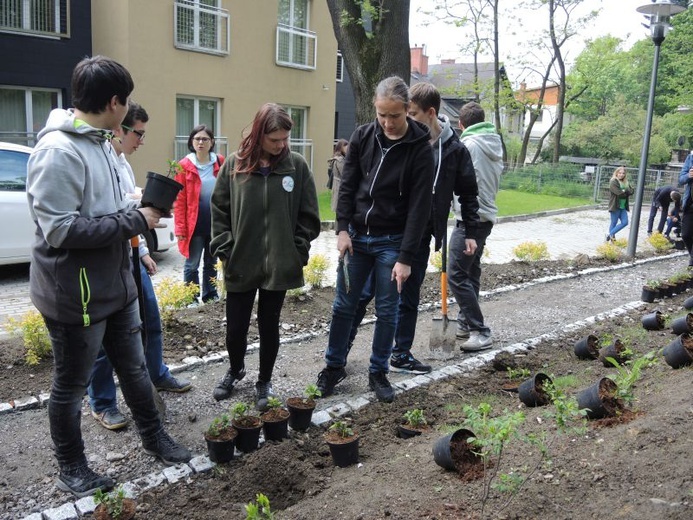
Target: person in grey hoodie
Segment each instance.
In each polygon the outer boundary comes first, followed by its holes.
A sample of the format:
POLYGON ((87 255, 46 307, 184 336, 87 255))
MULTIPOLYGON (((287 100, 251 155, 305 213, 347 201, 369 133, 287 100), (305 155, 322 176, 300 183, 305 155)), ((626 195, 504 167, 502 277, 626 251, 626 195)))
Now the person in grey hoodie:
POLYGON ((461 141, 469 151, 474 167, 479 192, 478 196, 480 221, 476 233, 477 249, 473 255, 466 254, 466 236, 465 227, 459 224, 464 221, 458 204, 454 201, 453 208, 458 224, 451 236, 449 250, 448 277, 450 288, 459 306, 457 337, 468 338, 461 346, 462 351, 475 351, 491 348, 492 340, 490 328, 485 324, 478 300, 480 287, 481 267, 480 263, 486 241, 491 232, 497 216, 496 198, 503 169, 501 140, 493 124, 485 121, 484 109, 477 103, 471 102, 466 104, 460 109, 459 126, 462 131, 461 141))
POLYGON ((157 226, 163 212, 153 208, 136 208, 138 203, 124 198, 117 161, 110 145, 111 129, 120 125, 128 110, 128 98, 134 87, 130 74, 122 65, 102 55, 79 61, 73 72, 71 86, 74 109, 52 111, 27 164, 27 193, 30 211, 36 226, 30 270, 30 294, 32 301, 43 317, 51 339, 54 358, 54 371, 48 411, 51 434, 59 467, 58 488, 79 497, 114 487, 111 477, 96 474, 88 466, 81 433, 81 410, 94 362, 102 345, 119 378, 123 394, 136 422, 145 452, 170 465, 190 461, 191 453, 168 436, 156 409, 144 358, 136 287, 131 268, 129 239, 157 226))

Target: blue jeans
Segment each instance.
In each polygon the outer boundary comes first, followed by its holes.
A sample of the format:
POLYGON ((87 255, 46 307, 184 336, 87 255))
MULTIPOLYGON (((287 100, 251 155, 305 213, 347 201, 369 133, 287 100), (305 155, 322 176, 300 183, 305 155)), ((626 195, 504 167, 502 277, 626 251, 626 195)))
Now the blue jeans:
MULTIPOLYGON (((157 383, 170 377, 169 369, 163 362, 162 327, 158 305, 151 279, 144 266, 139 264, 144 303, 144 326, 146 343, 145 358, 147 369, 152 382, 157 383)), ((109 409, 113 409, 117 407, 116 394, 116 388, 113 376, 113 368, 103 348, 101 348, 95 361, 88 390, 91 409, 99 413, 109 409)))
POLYGON ((609 212, 611 219, 609 233, 610 236, 615 236, 617 232, 624 228, 628 225, 628 212, 624 209, 617 209, 617 210, 609 212))
POLYGON ((121 383, 121 388, 127 404, 131 410, 141 437, 146 438, 154 435, 163 428, 155 405, 150 380, 144 361, 138 302, 134 301, 106 319, 87 327, 80 325, 66 325, 44 317, 51 340, 54 359, 54 374, 48 409, 51 437, 55 446, 55 453, 60 467, 69 464, 85 462, 84 447, 81 431, 81 418, 82 400, 89 382, 93 364, 102 345, 112 363, 121 383))
MULTIPOLYGON (((411 350, 415 334, 418 315, 418 308, 420 300, 420 288, 425 278, 430 252, 430 235, 426 234, 422 240, 411 265, 411 275, 402 286, 402 291, 399 295, 397 318, 394 341, 393 355, 408 354, 411 350)), ((353 344, 359 326, 365 315, 367 306, 373 298, 375 293, 375 284, 372 272, 362 291, 350 334, 349 347, 353 344)))
POLYGON ((477 249, 473 255, 464 254, 466 237, 464 226, 456 227, 451 234, 449 246, 448 265, 449 276, 448 280, 450 288, 459 307, 458 321, 466 322, 470 331, 477 331, 485 335, 489 335, 491 331, 484 323, 484 318, 478 301, 480 288, 481 268, 481 261, 486 241, 492 230, 493 222, 481 221, 478 226, 476 239, 477 249))
POLYGON ((388 372, 393 340, 396 326, 398 295, 396 282, 391 280, 392 270, 398 257, 402 238, 402 234, 376 237, 359 234, 351 231, 353 254, 349 256, 348 270, 351 290, 346 290, 343 268, 338 270, 337 284, 327 349, 325 356, 327 366, 335 368, 345 367, 348 350, 349 337, 363 287, 372 270, 375 284, 376 315, 377 319, 373 338, 369 372, 388 372))
POLYGON ((210 248, 210 236, 193 235, 190 240, 189 249, 189 257, 185 260, 184 267, 184 282, 188 283, 191 282, 201 287, 202 297, 203 302, 219 297, 212 281, 217 276, 216 265, 216 259, 211 255, 210 248), (199 275, 199 268, 201 257, 203 261, 203 280, 200 286, 199 275))

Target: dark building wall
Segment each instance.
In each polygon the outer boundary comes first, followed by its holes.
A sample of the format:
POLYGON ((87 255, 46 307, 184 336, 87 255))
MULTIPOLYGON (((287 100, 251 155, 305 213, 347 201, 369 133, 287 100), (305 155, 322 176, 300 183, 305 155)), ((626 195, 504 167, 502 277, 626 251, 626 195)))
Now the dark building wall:
POLYGON ((0 85, 9 86, 51 88, 62 88, 64 108, 71 106, 70 80, 73 67, 84 57, 90 55, 92 50, 91 37, 91 3, 87 1, 72 1, 70 11, 70 37, 57 39, 39 37, 29 34, 16 34, 0 33, 0 45, 3 57, 0 69, 0 85))
POLYGON ((335 117, 335 131, 334 140, 343 138, 348 140, 356 127, 355 108, 354 94, 346 66, 343 66, 343 82, 336 82, 335 117))

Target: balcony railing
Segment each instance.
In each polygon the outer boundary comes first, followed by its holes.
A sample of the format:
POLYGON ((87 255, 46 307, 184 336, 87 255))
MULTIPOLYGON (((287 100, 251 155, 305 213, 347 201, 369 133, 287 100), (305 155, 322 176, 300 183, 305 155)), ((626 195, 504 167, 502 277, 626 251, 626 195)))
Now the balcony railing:
POLYGON ((189 0, 175 0, 174 5, 174 46, 177 48, 210 54, 225 55, 229 54, 230 40, 230 21, 228 11, 224 9, 202 4, 189 0))
POLYGON ((307 30, 289 26, 282 24, 278 24, 276 34, 276 65, 312 70, 316 70, 317 37, 316 33, 307 30))
POLYGON ((0 32, 11 32, 31 35, 66 38, 70 38, 70 0, 1 0, 0 5, 0 32))

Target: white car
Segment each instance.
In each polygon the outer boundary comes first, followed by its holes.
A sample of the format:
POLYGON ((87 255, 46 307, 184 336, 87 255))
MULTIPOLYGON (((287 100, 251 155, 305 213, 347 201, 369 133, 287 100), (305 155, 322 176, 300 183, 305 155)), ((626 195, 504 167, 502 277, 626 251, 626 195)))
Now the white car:
MULTIPOLYGON (((26 191, 27 162, 32 149, 26 146, 9 143, 0 142, 0 222, 4 223, 5 227, 0 245, 0 265, 6 265, 30 262, 30 250, 34 239, 35 225, 30 215, 26 191)), ((161 219, 161 223, 165 224, 166 228, 157 228, 155 233, 149 233, 145 235, 150 251, 164 251, 176 244, 177 240, 174 233, 174 223, 173 218, 161 219)))

